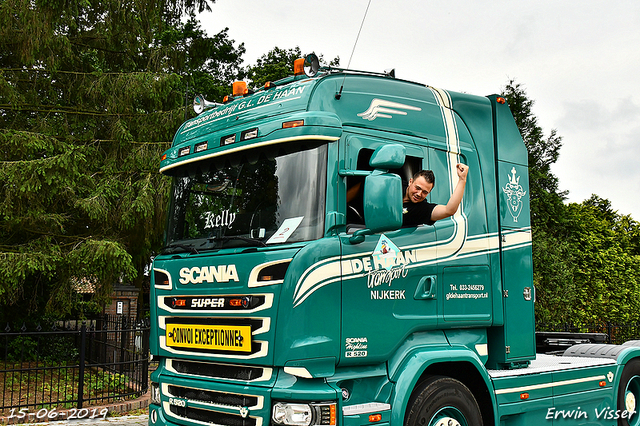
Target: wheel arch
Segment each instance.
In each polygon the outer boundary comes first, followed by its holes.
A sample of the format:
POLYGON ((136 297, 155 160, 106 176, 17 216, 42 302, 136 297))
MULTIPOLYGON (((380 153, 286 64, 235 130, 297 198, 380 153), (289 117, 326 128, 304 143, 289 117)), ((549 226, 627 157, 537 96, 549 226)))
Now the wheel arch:
POLYGON ((481 410, 483 420, 486 425, 493 425, 497 414, 494 394, 489 390, 492 389, 491 381, 483 364, 476 354, 467 348, 446 348, 430 348, 413 351, 406 356, 391 378, 395 385, 392 400, 391 424, 395 426, 403 425, 408 405, 417 386, 428 377, 435 376, 445 376, 453 378, 464 384, 474 395, 481 410))

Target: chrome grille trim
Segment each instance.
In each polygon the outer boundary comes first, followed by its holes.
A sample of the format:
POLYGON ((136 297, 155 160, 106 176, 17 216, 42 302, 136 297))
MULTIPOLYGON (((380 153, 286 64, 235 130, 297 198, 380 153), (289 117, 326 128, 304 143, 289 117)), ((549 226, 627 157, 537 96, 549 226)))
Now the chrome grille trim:
POLYGON ((216 379, 220 379, 245 383, 266 382, 270 380, 273 376, 273 368, 256 367, 241 365, 217 363, 210 363, 188 360, 183 360, 167 359, 165 365, 167 370, 173 373, 183 376, 202 378, 209 380, 212 378, 216 379), (228 370, 237 369, 239 375, 255 376, 255 378, 244 379, 235 377, 232 375, 201 374, 191 373, 184 370, 196 370, 200 364, 203 371, 212 366, 211 370, 215 370, 215 366, 228 370))

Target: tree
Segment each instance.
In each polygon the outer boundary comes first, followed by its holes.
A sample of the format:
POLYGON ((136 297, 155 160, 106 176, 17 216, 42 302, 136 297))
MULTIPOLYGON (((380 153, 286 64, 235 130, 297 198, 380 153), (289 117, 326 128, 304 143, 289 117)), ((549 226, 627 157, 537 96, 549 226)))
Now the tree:
POLYGON ((535 101, 529 99, 523 86, 511 79, 502 91, 502 95, 506 98, 528 151, 529 179, 529 188, 533 245, 534 283, 536 290, 536 318, 538 322, 562 322, 569 319, 565 306, 573 304, 576 298, 572 247, 566 243, 563 223, 566 217, 564 201, 567 193, 558 190, 558 179, 551 171, 551 165, 557 161, 562 140, 554 128, 546 138, 532 110, 535 101))
POLYGON ((558 160, 563 139, 557 135, 556 129, 552 129, 548 137, 545 137, 536 117, 532 110, 535 101, 529 99, 523 86, 512 79, 503 89, 502 94, 507 100, 528 151, 531 209, 532 222, 533 226, 555 226, 562 217, 563 203, 568 193, 559 191, 559 180, 551 171, 551 166, 558 160))
POLYGON ((217 91, 220 85, 228 87, 238 72, 244 47, 234 48, 226 30, 209 39, 196 23, 194 13, 210 8, 206 0, 154 1, 87 0, 79 3, 60 0, 8 0, 0 3, 0 291, 5 315, 47 311, 58 315, 71 314, 78 299, 76 287, 86 281, 95 286, 96 300, 106 300, 113 284, 122 281, 141 285, 151 256, 161 248, 169 181, 157 173, 161 153, 168 148, 174 132, 184 119, 184 94, 186 85, 198 80, 206 83, 208 91, 217 91))
POLYGON ((565 205, 566 192, 559 192, 557 177, 551 173, 551 165, 558 160, 561 139, 553 129, 546 138, 532 111, 533 101, 528 99, 524 88, 511 80, 502 92, 509 104, 528 151, 533 247, 534 284, 536 289, 536 320, 538 324, 550 323, 555 324, 570 322, 580 324, 608 321, 621 322, 640 320, 640 304, 637 296, 640 291, 640 225, 628 216, 620 216, 612 207, 609 201, 594 195, 582 203, 565 205))
POLYGON ((637 296, 640 292, 640 256, 634 253, 637 249, 625 235, 638 236, 638 224, 612 210, 610 201, 594 195, 580 204, 574 203, 568 205, 567 241, 572 247, 573 255, 572 260, 575 265, 576 303, 569 307, 573 321, 588 323, 607 321, 622 323, 640 320, 640 301, 637 296))
MULTIPOLYGON (((295 59, 302 58, 303 54, 298 46, 291 49, 282 49, 276 46, 274 49, 263 55, 257 60, 255 65, 246 67, 246 75, 254 87, 262 87, 267 81, 276 81, 289 76, 293 75, 293 66, 295 59)), ((335 66, 339 66, 339 56, 331 61, 329 65, 335 66)), ((323 63, 323 56, 319 55, 320 62, 323 63)))

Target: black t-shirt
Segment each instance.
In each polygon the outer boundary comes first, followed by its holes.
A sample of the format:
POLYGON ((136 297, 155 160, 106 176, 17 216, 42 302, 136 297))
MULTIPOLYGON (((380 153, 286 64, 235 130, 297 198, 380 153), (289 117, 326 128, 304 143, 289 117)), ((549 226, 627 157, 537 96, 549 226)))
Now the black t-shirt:
POLYGON ((410 227, 423 224, 432 225, 436 222, 431 220, 431 215, 433 210, 437 204, 430 203, 425 200, 419 203, 414 203, 410 201, 403 204, 403 220, 402 227, 410 227))

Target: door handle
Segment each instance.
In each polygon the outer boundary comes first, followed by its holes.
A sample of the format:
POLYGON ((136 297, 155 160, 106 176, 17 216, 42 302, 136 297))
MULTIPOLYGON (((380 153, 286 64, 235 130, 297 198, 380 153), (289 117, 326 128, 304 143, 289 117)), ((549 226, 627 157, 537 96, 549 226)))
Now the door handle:
POLYGON ((414 294, 414 300, 427 300, 436 298, 437 280, 437 276, 433 275, 423 276, 420 280, 414 294))

